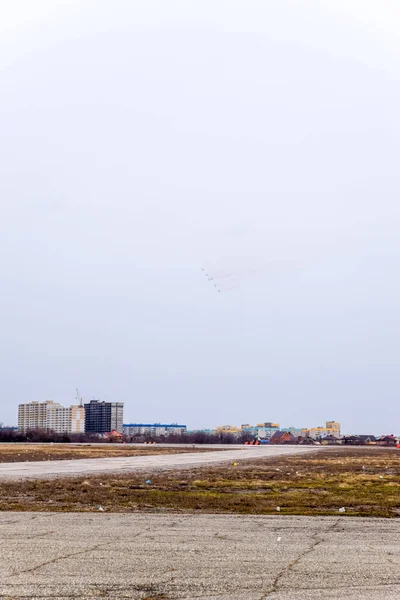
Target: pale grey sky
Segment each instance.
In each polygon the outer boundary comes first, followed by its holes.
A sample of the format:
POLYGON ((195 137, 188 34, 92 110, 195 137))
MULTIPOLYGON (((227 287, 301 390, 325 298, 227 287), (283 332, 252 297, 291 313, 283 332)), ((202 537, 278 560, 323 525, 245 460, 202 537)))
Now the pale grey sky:
POLYGON ((180 421, 193 427, 277 421, 284 425, 315 426, 330 418, 342 421, 345 431, 400 433, 398 415, 400 335, 398 266, 400 257, 399 105, 400 7, 396 0, 74 0, 0 0, 0 123, 1 399, 0 422, 15 423, 18 402, 50 399, 70 404, 78 387, 85 398, 125 401, 125 421, 180 421), (201 267, 216 275, 221 294, 203 275, 201 267))

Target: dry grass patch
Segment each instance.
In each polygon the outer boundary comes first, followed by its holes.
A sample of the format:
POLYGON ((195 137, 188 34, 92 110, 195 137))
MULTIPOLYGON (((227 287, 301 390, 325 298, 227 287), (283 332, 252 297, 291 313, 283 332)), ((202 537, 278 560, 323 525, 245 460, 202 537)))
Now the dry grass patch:
POLYGON ((173 447, 159 447, 155 445, 132 446, 123 444, 119 445, 106 444, 94 445, 53 444, 49 443, 45 444, 10 444, 4 443, 0 445, 0 463, 42 461, 76 459, 103 458, 138 456, 197 452, 205 452, 215 450, 215 448, 188 448, 177 445, 173 447))
POLYGON ((109 512, 154 511, 194 511, 251 514, 278 514, 276 508, 280 507, 279 514, 304 515, 337 515, 340 507, 346 507, 344 515, 361 516, 392 517, 400 516, 400 451, 395 449, 340 448, 320 451, 315 453, 280 457, 241 463, 236 467, 232 464, 158 473, 133 473, 129 475, 100 475, 92 477, 44 480, 0 481, 0 510, 69 511, 97 511, 100 506, 109 512), (150 477, 151 485, 145 483, 150 477))

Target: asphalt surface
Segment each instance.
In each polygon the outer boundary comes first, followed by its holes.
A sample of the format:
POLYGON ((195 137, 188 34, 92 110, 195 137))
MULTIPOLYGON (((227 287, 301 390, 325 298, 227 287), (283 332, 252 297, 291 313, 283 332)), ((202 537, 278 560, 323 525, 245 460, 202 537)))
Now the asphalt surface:
POLYGON ((70 513, 0 513, 0 599, 15 600, 25 598, 42 600, 99 599, 170 600, 176 599, 229 600, 320 600, 324 599, 369 600, 398 599, 400 594, 400 520, 352 519, 340 515, 336 518, 218 515, 70 513))
POLYGON ((199 453, 194 453, 166 455, 151 455, 151 449, 148 456, 115 457, 107 458, 44 461, 32 462, 0 463, 0 478, 24 479, 29 478, 39 478, 88 475, 102 473, 126 473, 143 470, 167 470, 177 468, 181 469, 226 462, 256 458, 262 458, 316 451, 317 447, 291 446, 239 446, 227 451, 223 445, 224 450, 199 453))

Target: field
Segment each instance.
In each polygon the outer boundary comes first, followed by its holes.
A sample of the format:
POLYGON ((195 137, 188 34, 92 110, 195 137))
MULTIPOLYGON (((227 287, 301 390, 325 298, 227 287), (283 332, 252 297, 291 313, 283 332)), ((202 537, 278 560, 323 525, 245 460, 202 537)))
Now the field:
POLYGON ((177 445, 176 447, 159 447, 155 445, 131 446, 122 444, 118 445, 112 444, 86 445, 52 444, 48 443, 44 444, 12 444, 4 443, 0 445, 0 463, 41 461, 75 459, 105 458, 135 456, 143 456, 157 454, 169 454, 211 451, 208 447, 194 449, 177 445))
POLYGON ((129 475, 105 475, 86 478, 74 478, 46 480, 0 481, 0 510, 59 511, 98 511, 100 507, 108 512, 167 511, 222 512, 248 514, 325 515, 400 517, 400 451, 395 449, 367 448, 333 448, 310 454, 286 456, 235 464, 158 473, 133 473, 129 475), (146 483, 149 477, 151 484, 146 483))

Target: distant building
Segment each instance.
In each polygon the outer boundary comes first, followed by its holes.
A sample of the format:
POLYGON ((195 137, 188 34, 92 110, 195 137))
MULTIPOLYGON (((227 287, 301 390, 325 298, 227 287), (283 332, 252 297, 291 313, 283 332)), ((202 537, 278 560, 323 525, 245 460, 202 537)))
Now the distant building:
POLYGON ((215 429, 215 433, 218 434, 224 433, 229 434, 238 435, 241 431, 241 429, 235 426, 229 425, 221 425, 223 426, 219 426, 215 429))
POLYGON ((242 424, 241 427, 241 432, 244 433, 248 434, 254 437, 256 437, 258 434, 258 428, 259 427, 248 424, 242 424))
POLYGON ((117 442, 123 442, 124 435, 121 433, 117 431, 114 430, 109 433, 105 434, 105 436, 109 441, 114 443, 117 442))
POLYGON ((281 431, 285 431, 289 432, 296 438, 302 437, 302 429, 291 426, 291 427, 286 428, 282 428, 281 431))
POLYGON ((127 437, 142 436, 167 436, 172 434, 179 435, 185 434, 187 431, 187 426, 178 424, 166 424, 156 423, 152 424, 134 423, 123 425, 123 432, 127 437))
POLYGON ((395 438, 393 434, 389 435, 385 435, 380 437, 377 441, 377 445, 382 446, 389 446, 394 447, 396 446, 398 442, 397 438, 395 438))
POLYGON ((321 444, 324 445, 340 445, 342 442, 342 440, 334 436, 329 434, 321 439, 321 444))
POLYGON ((346 445, 370 445, 370 444, 374 445, 378 442, 375 436, 371 434, 363 434, 361 435, 355 435, 345 436, 342 441, 346 445))
POLYGON ((46 429, 46 421, 47 409, 49 405, 55 405, 55 403, 51 401, 43 402, 34 401, 34 402, 20 404, 18 408, 18 430, 25 433, 27 430, 46 429))
POLYGON ((280 430, 280 423, 267 422, 263 424, 258 426, 259 428, 259 437, 261 438, 268 439, 270 440, 275 433, 280 430))
POLYGON ((121 402, 108 402, 96 400, 92 400, 88 403, 85 403, 85 432, 102 434, 109 433, 114 430, 121 433, 123 432, 123 412, 124 404, 121 402))
POLYGON ((85 416, 85 409, 81 406, 75 406, 65 407, 58 403, 50 401, 44 402, 35 402, 20 404, 18 408, 18 431, 25 432, 31 430, 39 430, 54 431, 57 433, 80 433, 84 432, 85 416))
POLYGON ((296 439, 295 438, 290 432, 286 431, 278 431, 274 433, 275 434, 271 437, 270 442, 272 444, 286 444, 295 443, 296 439))
POLYGON ((264 423, 260 423, 255 426, 247 424, 241 425, 241 430, 243 433, 247 433, 255 437, 259 437, 262 439, 269 439, 273 436, 276 431, 279 431, 280 426, 278 423, 266 422, 264 423))
POLYGON ((259 423, 256 425, 246 424, 242 424, 240 428, 230 425, 221 426, 216 428, 215 433, 229 433, 235 435, 240 433, 247 434, 255 438, 259 438, 262 440, 272 440, 273 436, 278 432, 283 432, 291 434, 295 439, 301 438, 310 438, 314 440, 325 437, 330 436, 340 439, 341 433, 341 426, 339 422, 335 421, 327 421, 325 426, 321 426, 312 428, 298 428, 293 426, 285 428, 281 428, 279 423, 269 422, 259 423))
POLYGON ((329 430, 329 434, 336 436, 340 438, 341 434, 341 426, 340 422, 332 421, 328 421, 327 420, 326 425, 327 430, 329 430))
POLYGON ((85 410, 83 406, 73 405, 69 407, 64 407, 59 405, 50 408, 47 412, 46 425, 47 423, 47 429, 54 431, 57 433, 84 433, 85 429, 85 410))
POLYGON ((199 429, 197 430, 186 430, 186 433, 191 434, 198 434, 213 435, 215 432, 215 430, 211 429, 199 429))
POLYGON ((330 435, 340 438, 341 430, 341 426, 339 422, 333 421, 327 421, 325 427, 319 426, 314 428, 306 429, 308 428, 302 430, 302 437, 309 437, 313 439, 316 439, 330 435))

